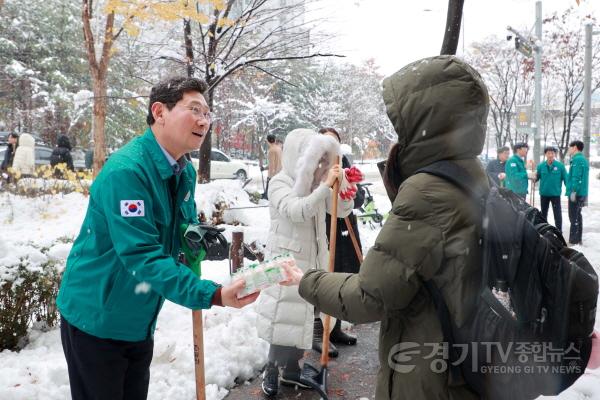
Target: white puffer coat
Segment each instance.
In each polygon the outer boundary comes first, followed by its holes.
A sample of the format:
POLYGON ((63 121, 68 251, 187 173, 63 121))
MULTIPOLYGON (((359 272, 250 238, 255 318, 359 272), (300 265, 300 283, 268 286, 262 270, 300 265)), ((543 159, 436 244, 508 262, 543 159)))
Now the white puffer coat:
MULTIPOLYGON (((325 212, 331 210, 331 200, 332 190, 321 182, 341 152, 339 143, 330 136, 322 135, 307 129, 297 129, 287 135, 283 150, 283 169, 270 180, 268 194, 270 209, 271 224, 268 238, 267 249, 271 256, 288 253, 294 257, 299 267, 304 271, 314 268, 328 269, 328 249, 325 222, 325 212)), ((257 329, 260 337, 272 344, 308 349, 312 347, 314 307, 299 297, 297 286, 287 287, 278 285, 262 291, 256 306, 258 314, 257 329)), ((353 206, 353 201, 344 201, 338 198, 338 217, 349 216, 353 206)))
POLYGON ((35 139, 29 134, 21 134, 19 137, 18 146, 15 152, 12 167, 15 171, 19 171, 22 175, 33 175, 35 172, 35 139))

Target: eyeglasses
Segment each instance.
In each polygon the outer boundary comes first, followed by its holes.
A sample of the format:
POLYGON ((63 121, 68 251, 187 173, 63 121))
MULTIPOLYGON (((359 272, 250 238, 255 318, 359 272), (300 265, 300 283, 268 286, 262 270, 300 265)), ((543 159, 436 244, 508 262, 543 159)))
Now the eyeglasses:
POLYGON ((186 108, 191 111, 193 115, 197 118, 201 118, 206 119, 210 123, 213 119, 213 113, 209 111, 205 111, 199 106, 183 106, 186 108))

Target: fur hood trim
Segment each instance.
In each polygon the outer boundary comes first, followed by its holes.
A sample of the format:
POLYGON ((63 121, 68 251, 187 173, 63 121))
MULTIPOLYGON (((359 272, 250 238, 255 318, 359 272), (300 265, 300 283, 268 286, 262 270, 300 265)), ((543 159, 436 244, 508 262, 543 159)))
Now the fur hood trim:
POLYGON ((300 197, 308 196, 319 184, 322 178, 341 155, 340 144, 333 138, 327 135, 323 135, 308 129, 296 129, 289 133, 286 138, 283 151, 283 167, 285 172, 295 180, 293 191, 300 197))

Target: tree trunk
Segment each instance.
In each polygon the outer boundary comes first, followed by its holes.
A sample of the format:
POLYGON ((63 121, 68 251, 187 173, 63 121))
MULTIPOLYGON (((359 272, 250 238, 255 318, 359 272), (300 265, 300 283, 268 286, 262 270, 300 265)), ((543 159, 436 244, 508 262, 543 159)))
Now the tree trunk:
POLYGON ((464 0, 449 0, 445 33, 440 55, 455 55, 457 48, 460 35, 461 23, 464 0))
POLYGON ((94 98, 93 109, 93 126, 94 148, 93 164, 94 178, 99 173, 105 162, 106 155, 105 130, 105 123, 107 111, 107 87, 106 76, 100 76, 94 80, 93 87, 94 98))
MULTIPOLYGON (((208 131, 204 140, 200 148, 199 155, 198 183, 208 183, 210 180, 210 157, 212 145, 212 125, 208 131)), ((213 109, 214 99, 214 89, 210 89, 205 94, 206 100, 208 105, 211 110, 213 109)))
POLYGON ((115 16, 114 12, 107 15, 105 24, 104 37, 100 60, 98 61, 96 55, 94 39, 90 20, 92 19, 91 0, 83 0, 82 9, 82 17, 84 38, 90 73, 92 80, 94 96, 93 115, 94 159, 93 165, 94 177, 96 177, 105 163, 105 124, 107 104, 107 73, 111 55, 112 44, 119 34, 113 36, 113 29, 115 16))

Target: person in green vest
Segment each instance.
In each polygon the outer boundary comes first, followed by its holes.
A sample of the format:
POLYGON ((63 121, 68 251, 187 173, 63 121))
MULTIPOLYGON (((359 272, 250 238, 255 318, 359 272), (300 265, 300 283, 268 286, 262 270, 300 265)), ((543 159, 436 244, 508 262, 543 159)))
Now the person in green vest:
POLYGON ((517 142, 513 148, 513 156, 507 160, 505 167, 506 176, 505 179, 506 188, 510 190, 525 201, 528 192, 528 179, 535 179, 535 174, 532 172, 528 172, 526 168, 525 161, 529 148, 527 143, 523 142, 517 142))
POLYGON ((536 181, 540 181, 540 186, 539 190, 541 207, 541 212, 544 218, 547 219, 549 204, 552 204, 555 225, 562 233, 562 214, 560 201, 562 190, 562 184, 567 182, 567 173, 564 164, 556 160, 556 148, 549 146, 544 149, 545 158, 545 162, 539 164, 537 167, 536 181))
POLYGON ((568 202, 569 218, 571 225, 570 229, 569 244, 574 245, 581 244, 583 224, 581 210, 586 205, 588 193, 589 177, 589 164, 582 152, 584 148, 584 142, 577 140, 570 142, 568 153, 571 157, 569 172, 566 185, 566 194, 568 197, 568 202))
POLYGON ((150 93, 147 120, 149 126, 143 135, 137 137, 110 157, 91 186, 88 208, 78 236, 75 240, 67 260, 57 301, 61 317, 61 340, 67 363, 72 399, 123 400, 143 400, 147 398, 153 347, 153 339, 157 318, 165 299, 194 310, 207 309, 214 305, 240 308, 254 301, 258 293, 238 300, 237 296, 246 284, 241 280, 223 287, 212 281, 199 279, 192 269, 198 270, 205 251, 193 252, 189 248, 200 249, 180 234, 186 225, 199 227, 195 200, 196 172, 184 154, 200 147, 209 129, 211 116, 204 94, 207 89, 206 83, 198 78, 170 78, 154 86, 150 93), (189 267, 179 262, 180 250, 185 252, 189 267))

